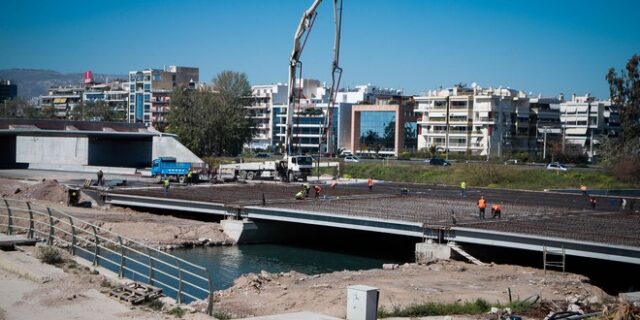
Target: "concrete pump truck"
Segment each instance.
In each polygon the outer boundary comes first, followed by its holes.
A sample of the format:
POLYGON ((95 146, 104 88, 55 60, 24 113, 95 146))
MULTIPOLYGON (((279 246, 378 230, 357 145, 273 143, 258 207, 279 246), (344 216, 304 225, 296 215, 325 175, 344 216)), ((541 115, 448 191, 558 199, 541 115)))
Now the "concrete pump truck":
MULTIPOLYGON (((300 59, 317 14, 317 9, 323 0, 315 0, 311 6, 304 12, 294 37, 293 48, 289 61, 288 80, 288 103, 286 109, 285 138, 283 156, 282 160, 274 161, 241 163, 221 165, 218 176, 222 180, 234 179, 249 180, 264 178, 272 178, 287 182, 291 182, 301 179, 305 182, 311 174, 313 167, 313 158, 309 156, 300 154, 299 147, 296 153, 293 141, 293 122, 294 110, 299 107, 301 93, 297 86, 297 79, 302 80, 302 64, 300 59)), ((322 144, 328 141, 335 102, 335 98, 338 91, 342 73, 339 63, 342 11, 342 0, 333 0, 335 31, 332 68, 332 84, 329 92, 327 114, 321 132, 319 151, 322 144)))

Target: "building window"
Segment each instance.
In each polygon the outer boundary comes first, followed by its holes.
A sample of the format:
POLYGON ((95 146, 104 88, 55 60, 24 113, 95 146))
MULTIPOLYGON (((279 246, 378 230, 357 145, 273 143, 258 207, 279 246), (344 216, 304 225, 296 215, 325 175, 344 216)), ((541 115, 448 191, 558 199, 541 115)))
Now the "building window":
POLYGON ((361 147, 367 150, 376 151, 387 149, 395 150, 395 141, 396 113, 393 111, 361 111, 359 138, 361 147))
POLYGON ((146 92, 150 92, 151 88, 151 84, 149 83, 145 83, 144 86, 144 91, 146 92))
POLYGON ((130 91, 133 92, 135 91, 135 86, 136 85, 132 84, 130 86, 130 91))
POLYGON ((149 104, 144 104, 144 112, 149 112, 150 110, 151 105, 149 104))
POLYGON ((145 94, 144 97, 144 101, 146 102, 150 102, 151 98, 150 94, 145 94))

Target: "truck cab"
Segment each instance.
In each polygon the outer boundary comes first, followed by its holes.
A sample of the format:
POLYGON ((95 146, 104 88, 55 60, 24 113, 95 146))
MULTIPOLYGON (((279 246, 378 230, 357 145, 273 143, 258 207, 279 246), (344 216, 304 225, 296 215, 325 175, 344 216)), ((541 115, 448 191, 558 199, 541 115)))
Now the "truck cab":
POLYGON ((313 158, 309 156, 288 156, 287 159, 287 174, 286 176, 288 181, 294 181, 298 179, 306 180, 309 175, 310 177, 313 167, 313 158))

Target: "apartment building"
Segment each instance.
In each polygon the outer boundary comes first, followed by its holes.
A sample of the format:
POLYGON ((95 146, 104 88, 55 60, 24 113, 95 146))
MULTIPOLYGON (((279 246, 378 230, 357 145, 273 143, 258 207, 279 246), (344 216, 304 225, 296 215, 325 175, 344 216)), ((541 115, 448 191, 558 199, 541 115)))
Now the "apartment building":
POLYGON ((577 96, 573 93, 571 100, 560 103, 559 108, 560 122, 564 135, 564 141, 567 143, 581 146, 584 152, 590 157, 597 154, 597 146, 599 143, 599 137, 603 135, 616 135, 621 128, 618 108, 609 101, 599 100, 589 94, 582 96, 577 96))
POLYGON ((82 99, 85 104, 89 102, 93 103, 102 102, 111 108, 116 114, 116 118, 123 121, 127 120, 126 113, 128 105, 129 89, 129 83, 127 82, 117 80, 112 82, 106 83, 91 84, 87 86, 82 94, 82 99))
POLYGON ((83 95, 85 88, 82 86, 76 85, 78 86, 62 86, 49 88, 48 94, 39 96, 38 104, 41 109, 48 108, 53 108, 53 113, 56 118, 61 119, 67 119, 71 114, 72 110, 82 103, 83 95))
POLYGON ((255 150, 266 150, 272 146, 273 133, 275 115, 273 106, 279 106, 286 105, 287 101, 287 85, 280 83, 267 85, 256 85, 252 86, 252 104, 246 107, 249 113, 249 117, 253 119, 253 125, 252 129, 254 134, 252 139, 245 147, 255 150))
POLYGON ((358 85, 353 88, 348 88, 340 89, 336 96, 336 103, 363 104, 375 104, 378 98, 384 99, 385 97, 400 96, 402 95, 402 90, 382 88, 369 84, 364 85, 358 85))
POLYGON ((475 85, 470 88, 456 84, 453 88, 430 90, 423 96, 415 97, 416 104, 414 110, 417 114, 418 134, 418 149, 434 147, 439 150, 448 152, 500 157, 504 154, 515 152, 527 152, 536 139, 530 136, 529 105, 529 99, 524 92, 508 88, 483 88, 475 85))
POLYGON ((159 128, 163 127, 166 120, 166 116, 169 110, 170 94, 175 88, 191 88, 195 89, 196 85, 199 81, 199 69, 191 67, 169 66, 168 68, 160 69, 149 69, 138 71, 129 71, 129 78, 128 122, 139 122, 159 128))

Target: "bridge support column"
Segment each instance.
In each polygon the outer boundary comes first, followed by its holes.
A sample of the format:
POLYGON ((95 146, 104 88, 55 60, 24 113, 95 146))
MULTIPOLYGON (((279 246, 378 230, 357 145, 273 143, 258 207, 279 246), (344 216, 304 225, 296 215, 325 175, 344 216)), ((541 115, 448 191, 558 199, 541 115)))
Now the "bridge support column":
POLYGON ((293 236, 292 231, 287 229, 285 225, 274 222, 259 220, 254 221, 245 219, 239 220, 228 219, 220 221, 225 234, 235 241, 235 243, 255 243, 278 242, 289 239, 293 236))
POLYGON ((445 244, 441 244, 435 243, 431 240, 427 240, 426 242, 416 243, 415 252, 416 263, 428 263, 437 260, 449 260, 451 257, 451 248, 445 244))

